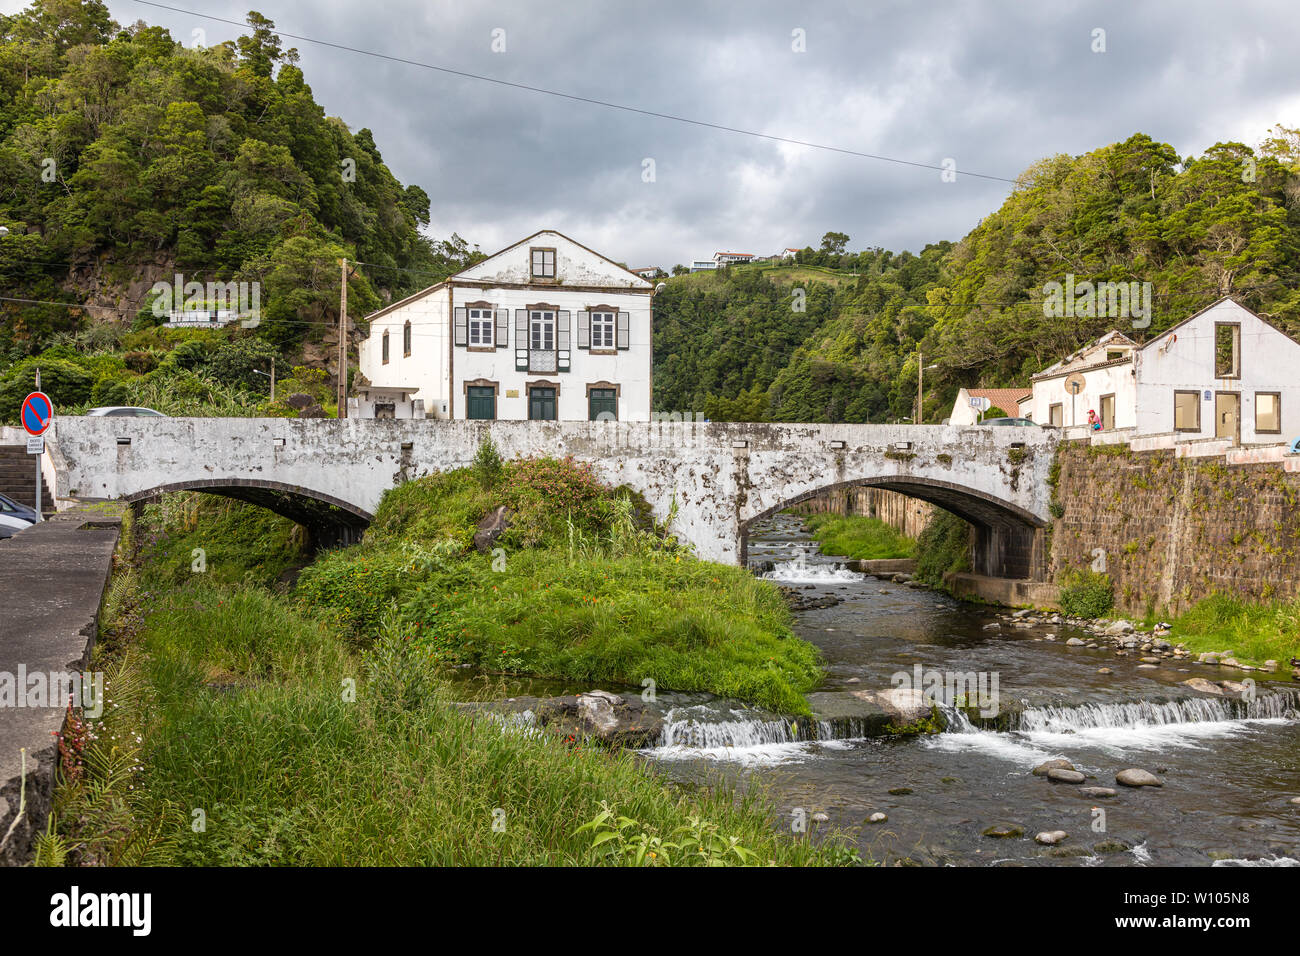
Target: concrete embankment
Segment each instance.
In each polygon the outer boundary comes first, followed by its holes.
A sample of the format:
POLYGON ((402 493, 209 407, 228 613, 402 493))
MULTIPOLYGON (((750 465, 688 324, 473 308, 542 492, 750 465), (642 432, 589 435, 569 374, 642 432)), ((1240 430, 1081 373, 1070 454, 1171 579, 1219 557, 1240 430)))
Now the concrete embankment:
POLYGON ((113 556, 121 528, 122 509, 111 505, 71 508, 0 543, 0 594, 4 595, 0 618, 0 865, 19 865, 28 860, 34 837, 46 827, 58 755, 56 733, 62 729, 68 702, 58 687, 58 675, 80 674, 87 669, 95 639, 103 594, 112 570, 113 556))
POLYGON ((1059 609, 1060 587, 1052 583, 992 577, 968 573, 949 573, 944 575, 944 584, 952 595, 958 599, 988 602, 1013 607, 1032 606, 1038 608, 1059 609))

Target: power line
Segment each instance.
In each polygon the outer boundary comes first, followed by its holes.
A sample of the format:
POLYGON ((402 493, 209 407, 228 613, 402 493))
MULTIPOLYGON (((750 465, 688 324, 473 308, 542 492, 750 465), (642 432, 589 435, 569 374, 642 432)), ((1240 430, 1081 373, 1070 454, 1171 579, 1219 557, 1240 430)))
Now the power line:
MULTIPOLYGON (((278 30, 269 30, 276 36, 465 78, 644 116, 792 145, 912 167, 949 173, 948 167, 914 161, 745 129, 563 92, 378 52, 278 30)), ((140 4, 230 25, 245 29, 247 23, 146 0, 133 0, 140 4)), ((968 171, 950 170, 956 174, 987 180, 1016 184, 1016 179, 968 171)))

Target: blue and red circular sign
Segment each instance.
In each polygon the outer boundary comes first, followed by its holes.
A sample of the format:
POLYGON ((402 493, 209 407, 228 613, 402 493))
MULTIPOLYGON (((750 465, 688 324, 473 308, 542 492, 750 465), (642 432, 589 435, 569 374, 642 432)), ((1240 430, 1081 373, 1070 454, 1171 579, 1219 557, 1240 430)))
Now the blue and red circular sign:
POLYGON ((29 394, 24 400, 22 405, 21 416, 22 425, 31 436, 41 436, 48 428, 53 418, 53 405, 49 397, 43 392, 37 391, 29 394))

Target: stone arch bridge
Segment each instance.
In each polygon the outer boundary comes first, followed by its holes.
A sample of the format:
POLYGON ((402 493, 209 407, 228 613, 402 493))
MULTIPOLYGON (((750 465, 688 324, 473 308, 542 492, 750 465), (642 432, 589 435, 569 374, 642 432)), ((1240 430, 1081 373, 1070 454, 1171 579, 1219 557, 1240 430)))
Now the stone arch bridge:
POLYGON ((1032 427, 996 427, 706 423, 684 422, 490 422, 433 420, 173 418, 146 419, 69 417, 57 419, 49 452, 56 475, 55 498, 147 500, 169 491, 197 489, 263 505, 306 526, 319 546, 354 541, 370 521, 385 490, 417 476, 469 465, 482 438, 490 434, 506 459, 535 455, 569 456, 591 463, 601 480, 636 489, 663 519, 676 499, 678 511, 673 530, 708 560, 744 564, 750 524, 823 491, 868 484, 929 501, 968 520, 976 529, 974 571, 992 576, 1041 580, 1045 569, 1041 531, 1049 520, 1049 474, 1058 438, 1053 431, 1032 427))

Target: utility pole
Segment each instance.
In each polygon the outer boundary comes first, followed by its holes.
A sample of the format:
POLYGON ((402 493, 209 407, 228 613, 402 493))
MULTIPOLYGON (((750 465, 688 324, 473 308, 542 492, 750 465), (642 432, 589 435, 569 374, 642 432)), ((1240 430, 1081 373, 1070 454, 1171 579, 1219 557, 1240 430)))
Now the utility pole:
POLYGON ((346 418, 347 362, 347 281, 348 277, 347 258, 342 258, 340 311, 339 322, 339 366, 337 396, 337 418, 346 418))
POLYGON ((270 399, 273 403, 275 400, 276 374, 276 360, 274 354, 271 358, 270 394, 270 399))
POLYGON ((923 375, 924 365, 922 352, 918 349, 917 355, 918 359, 918 380, 917 403, 917 410, 914 422, 919 425, 923 423, 923 375))

